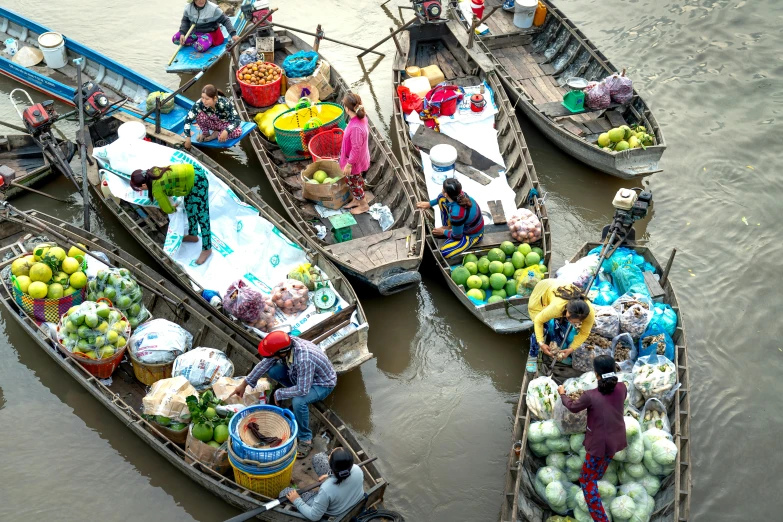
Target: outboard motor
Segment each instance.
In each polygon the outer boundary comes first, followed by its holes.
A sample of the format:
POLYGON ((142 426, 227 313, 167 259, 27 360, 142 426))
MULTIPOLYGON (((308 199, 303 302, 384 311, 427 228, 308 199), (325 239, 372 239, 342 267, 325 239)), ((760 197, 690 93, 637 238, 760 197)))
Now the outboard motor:
POLYGON ((78 108, 78 99, 81 94, 85 116, 89 118, 98 118, 104 115, 109 109, 111 104, 103 89, 97 84, 87 80, 82 86, 79 93, 78 91, 73 98, 73 102, 78 108))
POLYGON ((428 22, 439 21, 442 13, 442 4, 440 0, 413 0, 414 11, 421 22, 426 23, 428 22))
POLYGON ((48 100, 40 103, 37 103, 25 109, 22 114, 22 118, 25 126, 30 134, 35 137, 39 136, 43 133, 49 132, 52 126, 57 119, 57 115, 54 108, 54 104, 52 100, 48 100))

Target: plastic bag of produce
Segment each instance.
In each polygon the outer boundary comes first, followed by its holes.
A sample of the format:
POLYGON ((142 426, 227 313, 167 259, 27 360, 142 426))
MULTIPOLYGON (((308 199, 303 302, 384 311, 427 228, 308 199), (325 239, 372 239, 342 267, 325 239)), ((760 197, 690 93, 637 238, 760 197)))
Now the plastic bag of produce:
POLYGON ((558 399, 557 385, 553 379, 545 376, 534 378, 529 384, 526 399, 526 403, 528 408, 535 417, 542 420, 547 420, 552 419, 555 405, 558 399))
POLYGON ((257 321, 261 314, 261 310, 263 306, 264 296, 243 280, 239 279, 231 284, 227 289, 223 301, 223 306, 224 310, 241 321, 246 323, 253 324, 257 321))
POLYGON ((632 337, 627 333, 621 333, 612 338, 612 353, 616 363, 622 371, 630 372, 633 368, 633 364, 638 357, 638 351, 632 337))
POLYGON ((611 281, 602 281, 593 287, 596 295, 590 294, 591 299, 594 305, 599 306, 611 306, 617 299, 619 296, 611 281))
POLYGON ((273 290, 272 295, 272 301, 280 311, 287 315, 292 315, 305 310, 308 305, 309 292, 306 286, 302 282, 288 279, 276 285, 273 290))
POLYGON ((124 313, 128 319, 132 329, 136 328, 139 324, 151 317, 143 302, 143 290, 129 270, 124 268, 109 268, 98 271, 95 278, 88 283, 88 300, 95 301, 104 297, 110 300, 112 305, 124 313))
POLYGON ((612 355, 612 344, 610 340, 602 336, 591 333, 585 342, 572 353, 572 367, 576 370, 583 372, 593 371, 593 360, 600 355, 612 355))
POLYGON ((256 47, 251 47, 241 53, 239 57, 239 64, 240 68, 250 63, 258 61, 258 55, 256 47))
POLYGON ((591 332, 607 338, 612 339, 619 334, 620 324, 620 317, 618 312, 610 306, 603 306, 598 305, 594 306, 595 316, 593 327, 591 332))
POLYGON ((629 103, 633 97, 633 89, 632 80, 624 75, 624 70, 622 74, 615 73, 604 79, 604 81, 608 89, 612 101, 623 105, 629 103))
POLYGON ((646 329, 653 315, 652 307, 652 302, 649 297, 637 294, 624 294, 612 305, 620 314, 620 331, 628 333, 635 339, 638 339, 646 329))
POLYGON ((639 356, 646 356, 655 353, 668 359, 673 361, 675 356, 675 346, 673 341, 669 335, 664 331, 661 325, 653 325, 652 327, 648 327, 639 339, 639 356))
POLYGON ((654 354, 649 356, 639 357, 635 363, 632 371, 634 378, 634 385, 645 399, 657 398, 666 404, 666 396, 675 389, 677 381, 676 365, 665 357, 654 354))
POLYGON ((541 239, 542 235, 542 228, 541 223, 537 215, 527 208, 519 208, 513 212, 509 218, 507 223, 512 236, 516 241, 523 242, 532 243, 541 239))
POLYGON ((545 275, 540 267, 542 265, 533 265, 529 267, 526 267, 524 272, 517 280, 517 295, 528 297, 531 295, 533 290, 538 283, 545 278, 545 275))
POLYGON ((265 392, 270 389, 270 384, 268 380, 264 378, 260 378, 255 387, 247 387, 242 398, 232 394, 238 385, 243 381, 244 377, 239 377, 235 378, 229 377, 220 377, 212 386, 213 392, 218 399, 229 405, 234 404, 239 404, 247 406, 266 403, 265 396, 265 392))
POLYGON ((193 338, 191 334, 180 326, 165 319, 155 319, 139 326, 128 341, 129 347, 134 358, 144 363, 151 364, 160 364, 174 361, 178 356, 191 349, 193 338))
MULTIPOLYGON (((156 99, 160 98, 161 102, 166 98, 170 96, 170 93, 159 91, 154 92, 150 93, 146 99, 145 106, 146 104, 146 111, 150 111, 155 109, 156 105, 156 99)), ((161 113, 167 114, 174 110, 176 102, 174 96, 161 106, 161 113)))
POLYGON ((596 253, 584 257, 573 263, 566 262, 565 265, 556 271, 556 279, 579 286, 580 288, 584 288, 597 270, 599 257, 596 253))
POLYGON ((590 82, 586 88, 585 97, 585 104, 588 108, 595 109, 606 109, 610 107, 611 103, 611 94, 609 89, 606 85, 604 81, 599 82, 590 82))
POLYGON ((670 305, 663 303, 654 303, 654 313, 649 325, 649 329, 656 325, 660 326, 669 336, 673 337, 675 333, 678 321, 676 313, 670 305))
POLYGON ((649 297, 649 291, 645 282, 643 274, 640 268, 633 264, 633 257, 629 256, 617 267, 612 271, 612 278, 614 285, 620 294, 626 294, 630 293, 644 295, 649 297))
POLYGON ((158 380, 151 386, 150 390, 142 400, 143 413, 147 415, 164 417, 181 422, 189 422, 190 414, 186 401, 187 397, 193 395, 198 396, 197 391, 189 381, 183 376, 158 380))
POLYGON ((232 469, 228 458, 228 440, 216 448, 199 440, 193 436, 193 427, 192 423, 189 428, 186 444, 186 451, 185 460, 189 464, 194 460, 191 456, 207 467, 221 474, 226 474, 232 469))
MULTIPOLYGON (((559 429, 562 433, 567 435, 585 432, 587 427, 587 411, 585 410, 575 413, 572 412, 565 407, 562 401, 558 398, 554 411, 554 419, 559 429)), ((584 392, 582 389, 568 394, 569 397, 575 400, 579 399, 584 392)))
POLYGON ((642 427, 642 431, 647 431, 648 429, 655 428, 671 433, 671 426, 668 417, 666 408, 662 402, 656 398, 652 398, 646 401, 641 413, 640 423, 642 427))
POLYGON ((213 348, 198 347, 176 358, 172 370, 172 376, 184 376, 197 390, 201 391, 211 387, 220 377, 232 377, 234 372, 234 365, 225 353, 213 348))
POLYGON ((315 283, 321 280, 321 274, 319 269, 309 263, 305 263, 300 265, 288 274, 288 279, 300 281, 311 291, 315 290, 315 283))
POLYGON ((112 357, 126 346, 130 331, 128 322, 124 319, 122 313, 105 303, 98 303, 87 301, 73 307, 61 318, 57 331, 58 341, 75 356, 96 360, 107 359, 112 357))
POLYGON ((644 399, 640 392, 638 391, 633 383, 633 374, 629 372, 617 372, 618 382, 621 382, 625 384, 627 391, 625 403, 626 412, 630 407, 636 410, 633 416, 638 419, 640 415, 639 408, 642 408, 644 404, 644 399))

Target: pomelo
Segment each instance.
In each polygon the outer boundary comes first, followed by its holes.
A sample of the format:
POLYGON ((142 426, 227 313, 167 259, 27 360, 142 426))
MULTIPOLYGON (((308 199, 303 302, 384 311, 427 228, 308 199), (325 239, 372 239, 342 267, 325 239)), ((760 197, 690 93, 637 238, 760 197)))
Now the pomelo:
POLYGON ((527 255, 525 261, 527 266, 537 265, 540 261, 540 256, 535 252, 531 252, 531 253, 527 255))
POLYGON ((497 290, 493 290, 492 294, 493 298, 495 296, 499 296, 503 299, 505 299, 507 297, 506 293, 504 289, 499 289, 497 290))
POLYGON ((495 273, 490 276, 490 285, 493 290, 498 290, 504 288, 508 279, 501 273, 495 273))
POLYGON ((106 335, 106 338, 109 344, 116 344, 117 340, 119 336, 117 332, 113 330, 109 330, 106 335))
POLYGON ((543 260, 544 254, 544 253, 542 249, 538 247, 533 247, 532 250, 532 252, 534 252, 538 254, 540 258, 542 258, 543 260))
POLYGON ((467 287, 470 289, 474 289, 481 288, 482 284, 482 281, 480 277, 476 275, 471 275, 467 280, 467 287))
POLYGON ((523 275, 528 271, 524 268, 520 268, 515 271, 513 276, 514 280, 518 280, 521 276, 525 276, 523 275))
POLYGON ((134 317, 139 315, 141 311, 141 307, 139 303, 135 303, 129 308, 128 313, 130 316, 134 316, 134 317))
POLYGON ((229 437, 229 433, 227 425, 220 424, 214 428, 214 440, 221 444, 226 441, 229 437))
POLYGON ((502 272, 505 277, 510 279, 513 275, 516 269, 513 263, 508 261, 507 260, 504 264, 503 272, 502 272))
POLYGON ((107 321, 103 321, 99 323, 99 325, 94 329, 97 331, 104 334, 108 331, 109 327, 109 323, 107 321))
POLYGON ((489 303, 487 304, 492 304, 498 302, 504 301, 503 297, 502 297, 498 295, 493 295, 491 296, 490 296, 487 302, 489 303))
POLYGON ((482 283, 481 288, 482 290, 486 290, 490 288, 490 279, 487 275, 481 274, 478 277, 481 279, 482 283))
POLYGON ((45 283, 52 279, 52 271, 50 267, 43 263, 36 263, 31 267, 29 275, 32 281, 36 283, 36 281, 45 283))
POLYGON ((19 258, 14 261, 11 266, 11 273, 15 276, 28 276, 30 271, 31 265, 26 258, 19 258))
POLYGON ((607 135, 611 142, 616 143, 624 139, 625 131, 621 128, 614 128, 607 132, 607 135))
POLYGON ((484 293, 482 290, 478 289, 470 289, 471 290, 468 290, 466 296, 470 297, 479 301, 484 301, 484 293))
POLYGON ((47 293, 47 299, 58 299, 62 298, 64 293, 64 289, 62 285, 58 283, 54 283, 49 286, 47 293))
POLYGON ((451 276, 452 280, 455 284, 465 286, 467 280, 471 275, 467 268, 463 266, 458 266, 451 272, 451 276))
POLYGON ((121 310, 124 310, 128 308, 132 303, 130 296, 126 295, 121 295, 117 300, 116 306, 121 310))
POLYGON ((80 289, 87 285, 87 277, 83 272, 79 271, 72 274, 69 279, 69 285, 76 289, 80 289))
POLYGON ((77 271, 80 267, 80 263, 75 258, 71 257, 66 257, 62 263, 62 271, 70 275, 77 271))
POLYGON ((155 416, 155 421, 159 424, 163 426, 169 426, 171 422, 170 418, 163 416, 155 416))
POLYGON ((505 261, 506 255, 504 251, 499 248, 492 248, 488 253, 488 257, 490 262, 495 261, 505 261))
POLYGON ((93 312, 88 312, 85 316, 85 325, 89 327, 90 328, 94 328, 98 326, 99 322, 99 318, 97 314, 93 312))
POLYGON ((506 255, 507 256, 511 256, 516 249, 512 242, 508 241, 505 241, 501 243, 500 248, 506 255))
POLYGON ((69 257, 74 258, 77 256, 85 256, 85 252, 80 248, 87 248, 83 246, 85 245, 79 245, 77 246, 71 246, 67 254, 68 256, 69 257))
POLYGON ((511 280, 506 283, 505 288, 506 296, 509 297, 516 295, 516 289, 517 285, 516 281, 511 280))
POLYGON ((82 324, 84 325, 79 326, 77 332, 80 338, 84 339, 88 337, 91 333, 91 328, 86 325, 82 324))
POLYGON ((525 267, 525 255, 518 251, 512 252, 511 261, 515 269, 519 269, 525 267))
POLYGON ((479 259, 477 263, 478 271, 483 274, 485 274, 489 273, 489 269, 490 261, 487 256, 483 256, 483 257, 479 259))
POLYGON ((327 173, 323 170, 319 170, 314 173, 313 178, 314 179, 319 183, 323 183, 325 179, 329 177, 327 173))
POLYGON ((97 305, 96 310, 96 314, 100 317, 104 319, 108 318, 110 311, 111 313, 111 308, 107 305, 102 302, 97 305))
POLYGON ((104 346, 106 344, 106 340, 105 336, 96 336, 95 339, 95 346, 96 348, 100 348, 104 346))
POLYGON ((489 267, 489 271, 491 274, 502 273, 503 271, 504 266, 503 262, 499 261, 491 261, 489 267))
POLYGON ((187 424, 179 422, 175 422, 177 423, 172 423, 168 428, 174 431, 181 431, 187 428, 188 426, 187 424))
POLYGON ((470 262, 475 263, 479 262, 478 261, 478 257, 474 254, 467 254, 463 259, 463 265, 464 265, 470 262))
POLYGON ((207 444, 212 447, 217 449, 221 447, 221 444, 214 440, 210 440, 207 444))
POLYGON ((33 249, 33 253, 35 261, 39 261, 47 254, 49 250, 53 245, 49 243, 43 243, 36 245, 33 249))
POLYGON ((628 141, 629 147, 633 149, 634 148, 638 148, 642 145, 641 144, 640 140, 635 136, 631 136, 628 141))
POLYGON ((112 301, 116 299, 117 294, 117 290, 113 287, 106 287, 103 292, 105 297, 112 301))
POLYGON ((205 415, 207 419, 212 419, 216 417, 217 413, 215 409, 211 407, 207 407, 209 408, 206 408, 205 415))
POLYGON ((100 347, 99 354, 101 357, 101 359, 103 359, 111 357, 116 354, 116 349, 110 346, 105 346, 101 348, 100 347))
POLYGON ((519 253, 523 254, 525 256, 529 253, 530 253, 532 249, 528 243, 524 243, 519 245, 517 249, 519 253))
POLYGON ((619 142, 618 142, 615 147, 614 151, 621 151, 629 149, 629 143, 623 140, 619 142))
POLYGON ((95 351, 89 350, 91 351, 88 351, 84 352, 85 356, 92 360, 96 360, 98 357, 95 351))
POLYGON ((127 342, 125 338, 122 336, 118 336, 118 338, 116 344, 117 348, 121 348, 125 346, 127 342))
POLYGON ((58 262, 62 263, 67 256, 65 250, 58 246, 53 246, 47 253, 47 254, 55 257, 58 261, 58 262))
POLYGON ((598 145, 602 147, 608 147, 611 142, 608 133, 604 133, 600 134, 597 140, 598 145))
POLYGON ((543 264, 539 264, 539 267, 542 273, 546 274, 548 272, 548 268, 543 264))
POLYGON ((210 425, 203 423, 194 424, 192 428, 192 433, 193 437, 205 443, 211 441, 213 436, 213 429, 210 425))
POLYGON ((53 282, 58 283, 64 286, 68 285, 69 278, 67 273, 60 271, 53 275, 53 282))
POLYGON ((471 275, 474 275, 478 273, 478 269, 476 263, 472 262, 464 263, 464 267, 469 271, 471 275))
POLYGON ((618 127, 624 131, 624 135, 623 140, 628 140, 632 134, 633 132, 630 127, 626 125, 621 125, 623 126, 618 127))
POLYGON ((15 277, 19 288, 23 293, 27 293, 29 286, 31 283, 31 279, 26 275, 20 275, 15 277))
POLYGON ((27 293, 35 299, 41 299, 45 298, 48 292, 48 287, 45 282, 37 281, 32 281, 28 286, 27 293))
POLYGON ((324 179, 322 183, 324 184, 328 184, 333 183, 336 181, 334 178, 328 177, 324 179))

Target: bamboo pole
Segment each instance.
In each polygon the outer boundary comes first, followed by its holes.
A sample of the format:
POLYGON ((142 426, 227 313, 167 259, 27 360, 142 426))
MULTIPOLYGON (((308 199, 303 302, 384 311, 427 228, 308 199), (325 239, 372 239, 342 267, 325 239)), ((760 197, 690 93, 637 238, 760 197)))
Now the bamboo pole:
MULTIPOLYGON (((183 48, 184 44, 180 43, 178 47, 176 52, 173 55, 167 64, 167 66, 172 64, 180 50, 183 48)), ((190 28, 187 32, 184 38, 184 41, 187 41, 188 38, 196 26, 196 24, 192 24, 190 28)))
POLYGON ((375 43, 375 44, 358 55, 360 58, 370 52, 376 52, 376 54, 381 54, 373 50, 386 41, 394 37, 398 33, 404 30, 418 20, 418 18, 413 18, 402 26, 393 32, 388 36, 375 43))
MULTIPOLYGON (((366 52, 371 52, 384 56, 386 55, 376 51, 352 44, 331 38, 324 36, 323 35, 322 40, 324 40, 333 42, 350 47, 362 50, 366 52)), ((317 34, 304 30, 283 25, 275 22, 271 22, 271 25, 292 31, 304 34, 311 36, 318 36, 317 34)))

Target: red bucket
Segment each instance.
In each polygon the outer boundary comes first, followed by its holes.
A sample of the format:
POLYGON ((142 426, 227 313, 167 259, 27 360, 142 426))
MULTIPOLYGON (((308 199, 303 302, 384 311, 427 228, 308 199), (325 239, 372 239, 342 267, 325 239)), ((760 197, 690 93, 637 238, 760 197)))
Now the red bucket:
POLYGON ((308 149, 312 157, 313 162, 323 160, 339 160, 343 137, 343 131, 337 127, 326 131, 321 132, 313 137, 309 142, 308 149))
POLYGON ((455 114, 457 109, 458 104, 463 98, 463 92, 461 88, 457 86, 439 84, 425 95, 425 107, 431 110, 433 115, 447 116, 451 116, 455 114))
POLYGON ((484 0, 471 0, 471 8, 473 13, 477 18, 482 19, 483 17, 485 5, 484 4, 484 0))
POLYGON ((236 72, 236 78, 239 83, 243 100, 249 105, 255 107, 266 107, 275 104, 281 95, 282 70, 279 78, 271 83, 264 85, 255 85, 245 82, 243 75, 247 72, 248 68, 254 65, 262 64, 275 66, 277 69, 281 69, 277 65, 267 62, 254 62, 244 66, 236 72))

